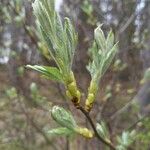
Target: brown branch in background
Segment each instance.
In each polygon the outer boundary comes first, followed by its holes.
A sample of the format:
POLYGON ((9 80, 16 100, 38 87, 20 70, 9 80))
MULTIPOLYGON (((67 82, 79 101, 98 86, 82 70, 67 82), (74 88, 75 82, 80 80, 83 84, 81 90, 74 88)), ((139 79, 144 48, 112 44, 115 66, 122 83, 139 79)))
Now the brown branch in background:
MULTIPOLYGON (((56 83, 56 85, 58 92, 62 99, 66 107, 69 109, 69 104, 67 102, 67 98, 63 92, 61 88, 61 85, 58 83, 56 83)), ((68 135, 66 138, 66 150, 70 150, 70 141, 68 135)))
POLYGON ((127 130, 131 130, 135 129, 135 128, 139 122, 145 121, 143 120, 145 119, 150 116, 148 115, 150 114, 146 114, 146 115, 137 120, 136 122, 126 129, 127 130))
MULTIPOLYGON (((31 40, 34 44, 35 45, 38 47, 37 43, 37 39, 30 33, 27 27, 29 26, 27 25, 25 19, 23 22, 23 27, 25 31, 31 40)), ((16 10, 11 4, 12 3, 8 2, 8 5, 17 16, 19 16, 19 14, 16 10)))
POLYGON ((123 33, 128 27, 136 17, 138 15, 133 13, 129 18, 125 24, 120 28, 119 33, 123 33))
POLYGON ((129 108, 133 105, 134 101, 132 100, 130 101, 121 108, 114 113, 110 118, 110 121, 114 120, 114 119, 126 110, 128 110, 128 108, 129 108))
POLYGON ((69 138, 67 135, 66 140, 66 149, 64 150, 70 150, 70 146, 68 145, 70 145, 69 138))
POLYGON ((77 109, 79 109, 85 116, 88 120, 94 132, 96 137, 103 143, 109 147, 113 150, 116 150, 115 146, 110 142, 109 142, 104 139, 99 135, 93 122, 88 112, 84 110, 85 109, 81 106, 77 107, 77 109))
MULTIPOLYGON (((46 142, 46 143, 51 145, 54 149, 54 150, 58 150, 58 149, 54 144, 53 142, 49 140, 49 139, 45 133, 33 120, 28 113, 24 107, 25 106, 22 106, 21 98, 20 97, 18 92, 18 98, 20 106, 20 107, 22 111, 26 117, 27 119, 30 123, 36 130, 36 131, 42 135, 46 142)), ((25 104, 24 102, 23 104, 25 104)))
MULTIPOLYGON (((37 43, 38 39, 35 35, 35 32, 33 35, 28 29, 29 26, 26 22, 26 18, 22 21, 23 25, 22 26, 25 32, 30 39, 32 43, 37 47, 35 48, 39 48, 38 43, 38 41, 37 43)), ((15 14, 15 15, 19 16, 19 12, 16 11, 15 6, 14 8, 10 2, 7 3, 7 4, 10 8, 15 14)), ((48 59, 45 57, 43 57, 45 61, 49 64, 50 63, 48 59)))

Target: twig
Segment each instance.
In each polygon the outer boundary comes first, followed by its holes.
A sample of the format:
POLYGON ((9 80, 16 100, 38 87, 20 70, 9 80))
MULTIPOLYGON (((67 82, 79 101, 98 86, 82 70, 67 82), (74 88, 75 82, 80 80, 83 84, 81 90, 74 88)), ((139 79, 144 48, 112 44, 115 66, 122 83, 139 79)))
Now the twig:
POLYGON ((115 112, 110 118, 111 122, 113 120, 122 113, 129 108, 131 107, 129 106, 132 106, 135 102, 136 101, 132 100, 130 101, 124 106, 115 112))
POLYGON ((119 33, 123 33, 125 31, 135 18, 137 14, 135 14, 133 13, 129 18, 125 24, 124 24, 122 28, 121 26, 121 30, 120 28, 119 33))
MULTIPOLYGON (((35 128, 37 132, 41 134, 45 140, 47 144, 49 144, 56 150, 57 150, 57 148, 55 144, 51 141, 49 139, 42 129, 35 123, 28 113, 24 107, 23 105, 22 107, 22 104, 20 96, 18 95, 19 104, 21 109, 23 113, 26 117, 28 121, 29 121, 31 126, 35 128)), ((23 104, 25 104, 24 102, 23 104)))
POLYGON ((70 145, 69 147, 70 143, 69 145, 70 141, 69 143, 69 137, 67 135, 66 140, 66 150, 70 150, 70 145))
POLYGON ((146 114, 146 115, 142 117, 129 127, 128 128, 127 130, 131 130, 135 128, 138 123, 143 121, 145 118, 149 117, 149 114, 146 114))
POLYGON ((113 150, 116 150, 115 146, 110 142, 109 142, 104 139, 99 135, 93 122, 88 112, 84 110, 85 109, 81 106, 77 107, 85 116, 88 120, 94 132, 96 137, 103 143, 109 147, 113 150))

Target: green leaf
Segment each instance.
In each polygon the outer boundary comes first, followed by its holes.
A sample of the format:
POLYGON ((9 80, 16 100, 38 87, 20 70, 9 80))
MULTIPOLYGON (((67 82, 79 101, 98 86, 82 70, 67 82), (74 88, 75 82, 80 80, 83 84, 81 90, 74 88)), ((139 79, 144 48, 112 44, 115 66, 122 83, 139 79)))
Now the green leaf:
POLYGON ((112 48, 114 43, 114 35, 112 31, 111 29, 107 37, 106 42, 106 46, 108 50, 112 48))
POLYGON ((73 131, 68 129, 69 128, 62 127, 58 128, 52 129, 47 132, 49 134, 47 135, 54 136, 69 136, 73 134, 74 132, 73 131))
POLYGON ((32 66, 30 65, 25 66, 28 68, 30 68, 39 72, 43 75, 52 80, 59 81, 59 82, 63 82, 62 74, 60 72, 56 67, 40 66, 36 65, 32 66))
POLYGON ((45 43, 48 48, 50 54, 54 60, 61 71, 63 76, 66 75, 67 77, 70 73, 72 65, 74 53, 76 47, 77 41, 77 36, 73 27, 69 19, 65 19, 64 24, 63 26, 63 24, 60 16, 55 10, 55 1, 53 0, 34 0, 36 1, 32 4, 34 13, 37 19, 37 23, 39 31, 42 36, 42 39, 44 39, 45 43))
POLYGON ((117 42, 107 54, 105 58, 105 59, 104 63, 102 67, 101 76, 105 75, 103 74, 105 73, 112 62, 113 58, 114 58, 117 51, 118 45, 118 44, 117 42))
POLYGON ((51 114, 53 118, 61 127, 61 128, 50 130, 49 133, 53 135, 67 135, 75 133, 77 133, 87 138, 92 138, 93 136, 93 132, 86 128, 80 127, 77 125, 73 117, 69 111, 67 111, 63 108, 58 106, 54 106, 51 111, 51 114))
MULTIPOLYGON (((101 25, 97 27, 94 32, 94 41, 91 48, 89 50, 91 57, 92 61, 90 61, 88 67, 87 65, 87 69, 90 73, 92 79, 91 80, 90 87, 91 85, 95 85, 98 87, 99 82, 102 77, 107 70, 110 65, 111 64, 114 57, 117 51, 117 44, 118 43, 114 44, 114 34, 110 31, 106 39, 104 35, 104 34, 101 28, 101 25)), ((88 95, 86 101, 85 109, 87 109, 87 111, 90 111, 93 105, 98 89, 97 87, 97 90, 93 92, 92 93, 90 89, 88 92, 88 95)), ((91 87, 88 88, 91 89, 91 87)))
POLYGON ((92 79, 94 79, 98 84, 98 82, 104 74, 110 65, 117 51, 118 46, 117 42, 115 45, 114 42, 114 35, 112 31, 109 32, 107 38, 105 38, 104 34, 101 28, 101 25, 95 29, 94 34, 95 42, 93 42, 92 46, 89 50, 90 53, 92 57, 92 63, 91 61, 87 67, 87 68, 91 75, 92 79))
POLYGON ((101 25, 97 27, 94 32, 94 36, 96 43, 98 46, 102 51, 106 50, 106 42, 104 34, 101 28, 102 25, 101 25))
POLYGON ((63 127, 65 127, 71 130, 75 131, 77 126, 77 125, 73 117, 70 112, 67 111, 63 108, 58 106, 54 106, 51 111, 51 114, 53 118, 57 123, 63 127))
POLYGON ((97 123, 96 125, 96 129, 99 135, 105 139, 109 140, 109 132, 107 128, 105 123, 102 121, 100 122, 102 123, 97 123))
POLYGON ((72 63, 74 55, 75 50, 77 43, 77 38, 78 40, 77 35, 73 27, 69 18, 65 18, 64 29, 66 37, 66 41, 67 39, 66 44, 67 47, 66 47, 68 55, 68 61, 71 62, 71 66, 72 64, 72 63))

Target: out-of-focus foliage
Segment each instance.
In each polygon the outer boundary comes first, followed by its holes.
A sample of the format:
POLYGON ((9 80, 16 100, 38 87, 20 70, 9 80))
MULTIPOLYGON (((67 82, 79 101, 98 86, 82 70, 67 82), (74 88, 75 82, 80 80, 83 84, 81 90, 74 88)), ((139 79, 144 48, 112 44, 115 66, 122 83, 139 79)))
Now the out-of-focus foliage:
POLYGON ((135 131, 130 132, 126 131, 128 132, 124 131, 120 137, 117 137, 117 140, 119 144, 117 146, 117 150, 126 150, 127 149, 129 145, 131 145, 132 142, 133 144, 133 140, 134 142, 136 136, 135 131))
POLYGON ((93 6, 89 0, 84 0, 82 4, 81 3, 81 8, 83 11, 87 16, 87 23, 91 25, 95 25, 97 22, 96 18, 93 16, 94 10, 93 6))
POLYGON ((142 142, 136 144, 138 150, 141 150, 139 149, 144 150, 149 148, 150 133, 150 119, 148 118, 147 118, 145 119, 144 120, 142 124, 140 123, 139 122, 140 130, 141 130, 137 136, 137 139, 140 141, 142 142), (142 146, 143 147, 140 146, 141 144, 142 146))

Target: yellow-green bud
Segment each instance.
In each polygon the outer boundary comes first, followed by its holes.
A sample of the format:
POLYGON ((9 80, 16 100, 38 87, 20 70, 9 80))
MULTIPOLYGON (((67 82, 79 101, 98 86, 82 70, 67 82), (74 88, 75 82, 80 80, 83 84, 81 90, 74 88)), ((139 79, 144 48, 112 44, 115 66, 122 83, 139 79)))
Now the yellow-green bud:
POLYGON ((85 109, 88 111, 90 111, 93 105, 93 103, 95 98, 94 94, 89 93, 88 95, 88 99, 87 97, 85 104, 85 109))
POLYGON ((77 96, 78 100, 80 100, 81 94, 79 90, 77 90, 77 96))
POLYGON ((66 95, 69 96, 67 97, 71 99, 75 106, 79 106, 80 99, 81 95, 80 91, 77 89, 76 80, 75 80, 73 72, 71 72, 69 77, 67 78, 66 79, 66 95))
POLYGON ((89 89, 89 93, 91 93, 96 94, 96 93, 98 89, 98 87, 96 83, 95 82, 91 82, 90 85, 89 89))
POLYGON ((83 136, 87 138, 92 138, 93 136, 93 132, 86 128, 84 128, 78 127, 77 129, 76 127, 76 132, 83 136))
POLYGON ((96 95, 98 88, 97 84, 95 83, 97 82, 91 81, 90 86, 88 92, 88 96, 85 103, 85 110, 89 112, 91 109, 93 105, 96 95))
POLYGON ((77 93, 77 89, 76 84, 77 83, 73 82, 68 85, 68 89, 71 95, 73 96, 77 96, 76 91, 77 93))
POLYGON ((66 89, 66 94, 69 99, 72 99, 73 98, 69 91, 67 90, 66 89))
POLYGON ((64 77, 64 78, 66 85, 71 84, 69 83, 75 82, 75 80, 73 72, 71 71, 69 76, 64 77))
POLYGON ((76 96, 74 95, 71 100, 72 100, 72 101, 76 107, 79 106, 80 100, 80 95, 81 95, 79 91, 77 89, 76 96))
POLYGON ((66 92, 66 95, 69 96, 67 97, 71 99, 75 106, 78 106, 80 102, 80 100, 81 94, 79 90, 77 90, 76 84, 77 83, 73 82, 72 83, 68 85, 66 92))
POLYGON ((95 96, 93 93, 89 93, 88 97, 87 101, 88 99, 88 103, 92 104, 94 102, 95 96))

